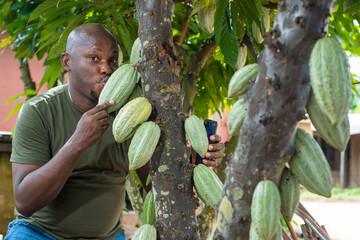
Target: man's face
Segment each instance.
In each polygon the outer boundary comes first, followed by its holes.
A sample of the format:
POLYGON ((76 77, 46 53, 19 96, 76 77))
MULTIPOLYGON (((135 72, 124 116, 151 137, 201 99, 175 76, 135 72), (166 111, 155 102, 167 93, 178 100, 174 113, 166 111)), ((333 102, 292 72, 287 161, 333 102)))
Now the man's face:
POLYGON ((118 67, 118 50, 117 45, 110 36, 104 33, 105 34, 98 34, 95 36, 91 36, 84 34, 80 36, 78 41, 76 41, 72 50, 69 54, 70 62, 70 68, 69 73, 71 89, 71 93, 76 95, 82 99, 86 100, 96 105, 97 104, 100 93, 109 77, 118 67))

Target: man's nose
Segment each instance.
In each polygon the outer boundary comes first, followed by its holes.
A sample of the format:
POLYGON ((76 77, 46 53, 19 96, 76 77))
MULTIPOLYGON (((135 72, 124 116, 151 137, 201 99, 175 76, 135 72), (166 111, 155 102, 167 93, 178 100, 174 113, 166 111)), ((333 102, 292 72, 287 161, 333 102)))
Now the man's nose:
POLYGON ((106 75, 111 74, 112 74, 114 70, 112 68, 108 62, 103 62, 100 69, 101 73, 106 75))

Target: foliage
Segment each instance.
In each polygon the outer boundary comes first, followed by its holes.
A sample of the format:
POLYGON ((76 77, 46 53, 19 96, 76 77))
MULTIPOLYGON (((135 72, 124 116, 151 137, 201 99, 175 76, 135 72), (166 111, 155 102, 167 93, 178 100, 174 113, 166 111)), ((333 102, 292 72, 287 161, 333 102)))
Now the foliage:
MULTIPOLYGON (((335 187, 332 188, 332 193, 331 200, 360 200, 360 188, 355 185, 354 185, 349 188, 342 189, 340 188, 338 182, 335 187)), ((320 199, 325 200, 329 198, 327 198, 314 194, 306 190, 305 188, 301 187, 301 191, 300 196, 301 199, 320 199)))
MULTIPOLYGON (((66 39, 71 30, 82 23, 95 22, 102 24, 114 34, 124 54, 124 64, 128 62, 131 46, 137 37, 138 25, 135 4, 135 0, 78 0, 74 1, 64 0, 14 0, 10 1, 0 0, 0 27, 5 26, 9 36, 1 41, 0 47, 5 49, 11 47, 16 53, 15 58, 44 59, 45 70, 43 77, 35 92, 38 92, 46 83, 50 89, 58 82, 64 83, 64 71, 59 60, 60 56, 65 50, 66 39)), ((200 9, 209 7, 215 1, 205 0, 194 0, 177 3, 174 11, 173 32, 175 37, 180 36, 183 23, 189 16, 190 22, 182 46, 189 54, 197 52, 209 38, 215 36, 216 42, 219 46, 216 51, 203 67, 198 79, 198 94, 193 103, 194 113, 203 118, 207 118, 215 112, 221 113, 226 107, 230 108, 236 99, 227 99, 227 89, 228 83, 235 70, 234 66, 236 62, 238 44, 248 38, 256 53, 260 53, 264 47, 264 43, 258 45, 252 36, 252 23, 254 22, 260 27, 263 36, 265 31, 262 6, 267 7, 272 22, 275 16, 277 1, 256 0, 216 1, 215 29, 211 35, 201 30, 197 17, 197 13, 200 9)), ((343 47, 347 51, 353 56, 360 56, 360 13, 360 2, 353 0, 341 0, 336 3, 328 30, 329 35, 337 39, 343 47)), ((354 89, 352 109, 356 108, 359 95, 354 84, 354 89)), ((249 50, 246 64, 254 63, 255 58, 249 50)), ((27 91, 9 100, 10 101, 17 100, 23 96, 27 96, 27 91)), ((353 81, 358 82, 358 77, 354 76, 353 81)), ((14 109, 11 114, 18 110, 14 109)), ((31 91, 31 96, 35 95, 31 91)))

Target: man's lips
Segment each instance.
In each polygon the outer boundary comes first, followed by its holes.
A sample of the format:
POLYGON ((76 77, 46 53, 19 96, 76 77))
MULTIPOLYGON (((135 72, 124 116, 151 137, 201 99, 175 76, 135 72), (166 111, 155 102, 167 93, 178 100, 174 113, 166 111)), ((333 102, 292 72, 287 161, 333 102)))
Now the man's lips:
POLYGON ((107 82, 109 78, 107 77, 108 78, 104 78, 100 80, 99 84, 100 84, 103 88, 107 82))

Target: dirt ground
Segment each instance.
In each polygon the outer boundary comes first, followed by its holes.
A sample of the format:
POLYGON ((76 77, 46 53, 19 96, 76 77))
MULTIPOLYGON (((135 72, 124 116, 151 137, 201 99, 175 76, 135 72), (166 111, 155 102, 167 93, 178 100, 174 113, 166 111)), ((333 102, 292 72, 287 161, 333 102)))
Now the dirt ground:
MULTIPOLYGON (((360 240, 360 226, 359 222, 360 210, 360 201, 347 201, 341 200, 337 201, 333 200, 300 200, 304 206, 310 213, 320 225, 324 225, 328 233, 332 240, 360 240)), ((302 219, 295 217, 294 220, 301 224, 303 223, 302 219)))
MULTIPOLYGON (((323 200, 300 200, 304 206, 310 213, 320 225, 324 225, 328 233, 332 240, 360 240, 360 226, 359 222, 360 212, 360 201, 345 201, 323 200)), ((129 239, 136 229, 136 218, 133 212, 124 213, 123 222, 126 234, 127 239, 129 239)), ((299 225, 303 224, 303 220, 295 215, 294 219, 299 225)))

